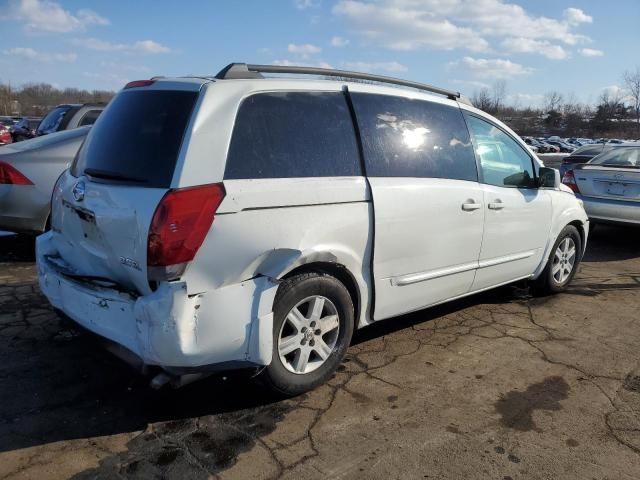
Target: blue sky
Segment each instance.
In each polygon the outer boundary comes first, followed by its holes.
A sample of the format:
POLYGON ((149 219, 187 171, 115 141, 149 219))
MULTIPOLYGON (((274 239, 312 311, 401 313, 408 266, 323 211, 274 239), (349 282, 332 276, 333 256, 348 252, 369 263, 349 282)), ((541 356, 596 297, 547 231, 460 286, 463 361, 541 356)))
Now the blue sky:
POLYGON ((231 0, 135 1, 105 0, 0 0, 0 80, 14 85, 42 81, 62 87, 118 89, 128 80, 163 74, 212 74, 231 61, 255 63, 309 64, 387 74, 457 89, 466 93, 505 78, 510 101, 523 105, 539 103, 546 90, 575 94, 582 102, 594 102, 603 90, 620 88, 622 71, 640 65, 640 0, 231 0))

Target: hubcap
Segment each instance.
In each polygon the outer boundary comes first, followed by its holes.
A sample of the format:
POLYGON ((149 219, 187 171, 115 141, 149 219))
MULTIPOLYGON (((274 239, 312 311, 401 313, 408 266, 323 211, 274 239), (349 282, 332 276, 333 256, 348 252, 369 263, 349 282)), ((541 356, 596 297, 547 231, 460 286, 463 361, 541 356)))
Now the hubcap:
POLYGON ((338 339, 339 329, 339 318, 336 307, 328 298, 321 296, 312 296, 304 299, 293 307, 287 315, 279 333, 277 346, 280 360, 287 370, 296 374, 306 374, 315 370, 325 363, 335 348, 338 339))
POLYGON ((559 244, 555 252, 552 267, 552 275, 555 281, 559 284, 564 283, 570 275, 574 266, 576 258, 576 248, 574 240, 570 237, 566 237, 559 244))

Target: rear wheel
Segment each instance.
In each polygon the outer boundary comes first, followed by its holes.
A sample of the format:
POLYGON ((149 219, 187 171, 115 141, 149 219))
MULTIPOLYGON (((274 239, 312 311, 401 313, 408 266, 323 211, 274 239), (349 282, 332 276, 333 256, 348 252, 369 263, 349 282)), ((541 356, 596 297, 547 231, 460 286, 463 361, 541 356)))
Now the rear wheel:
POLYGON ((340 364, 350 343, 353 331, 354 317, 353 303, 346 287, 334 277, 317 273, 305 273, 289 278, 281 284, 274 303, 273 355, 271 364, 261 373, 261 380, 270 388, 280 394, 290 396, 299 394, 312 389, 326 381, 340 364))
POLYGON ((576 227, 569 225, 562 230, 553 247, 545 269, 536 281, 534 285, 536 291, 543 294, 556 293, 563 291, 572 279, 576 272, 581 259, 582 248, 580 235, 576 227))

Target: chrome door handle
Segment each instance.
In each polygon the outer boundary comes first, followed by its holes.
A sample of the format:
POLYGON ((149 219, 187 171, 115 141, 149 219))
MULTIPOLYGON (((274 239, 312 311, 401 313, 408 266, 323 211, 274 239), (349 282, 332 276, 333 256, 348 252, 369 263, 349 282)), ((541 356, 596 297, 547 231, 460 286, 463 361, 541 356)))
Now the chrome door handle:
POLYGON ((462 209, 465 211, 472 211, 480 209, 482 205, 480 203, 476 203, 474 200, 470 199, 468 200, 462 204, 462 209))
POLYGON ((488 208, 494 210, 500 210, 504 208, 504 205, 501 199, 497 199, 493 202, 491 202, 488 204, 488 208))

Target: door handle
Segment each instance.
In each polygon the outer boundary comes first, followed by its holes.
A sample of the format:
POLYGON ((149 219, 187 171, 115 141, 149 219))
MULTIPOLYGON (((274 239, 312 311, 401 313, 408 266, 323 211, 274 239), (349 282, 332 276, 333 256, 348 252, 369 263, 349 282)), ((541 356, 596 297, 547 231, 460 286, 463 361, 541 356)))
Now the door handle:
POLYGON ((462 209, 465 211, 472 211, 480 209, 482 205, 480 203, 476 203, 473 199, 468 199, 467 201, 462 204, 462 209))
POLYGON ((493 202, 491 202, 488 204, 488 208, 494 210, 500 210, 504 208, 504 205, 501 199, 497 199, 493 202))

